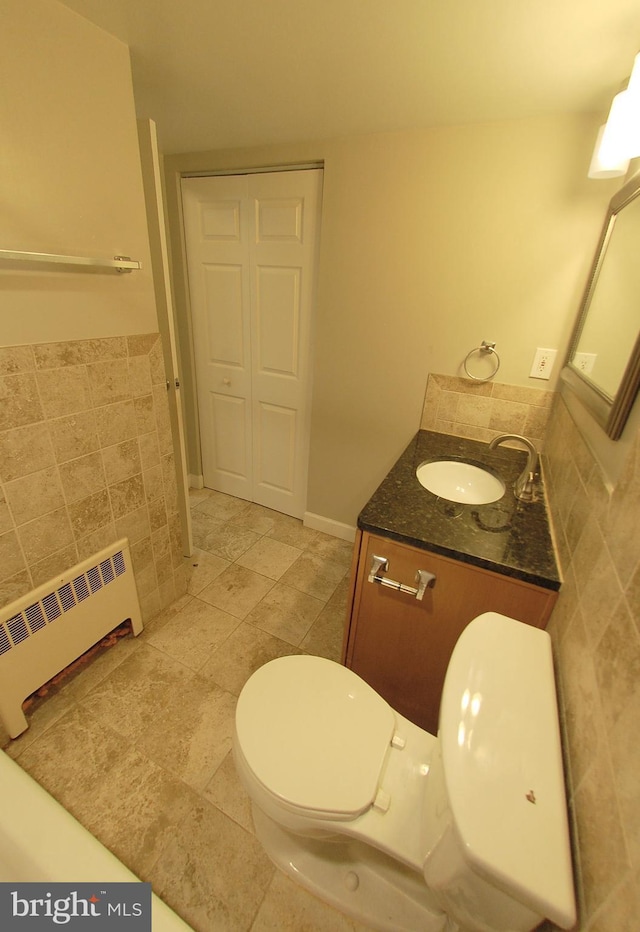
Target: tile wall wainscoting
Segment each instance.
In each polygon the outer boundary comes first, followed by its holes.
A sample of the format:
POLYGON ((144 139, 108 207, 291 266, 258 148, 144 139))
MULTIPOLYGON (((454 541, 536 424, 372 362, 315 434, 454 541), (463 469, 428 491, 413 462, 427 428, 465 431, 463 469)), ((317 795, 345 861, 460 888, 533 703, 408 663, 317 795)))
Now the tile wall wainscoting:
POLYGON ((124 536, 129 539, 143 618, 148 620, 186 591, 173 452, 162 350, 158 332, 139 335, 55 343, 0 347, 0 604, 7 604, 124 536))
POLYGON ((640 745, 637 739, 640 721, 640 434, 636 433, 624 472, 611 495, 605 486, 600 469, 578 431, 561 397, 556 394, 546 441, 544 463, 552 515, 564 581, 550 624, 564 732, 568 794, 574 822, 575 857, 582 930, 589 932, 621 932, 637 928, 640 911, 640 745))

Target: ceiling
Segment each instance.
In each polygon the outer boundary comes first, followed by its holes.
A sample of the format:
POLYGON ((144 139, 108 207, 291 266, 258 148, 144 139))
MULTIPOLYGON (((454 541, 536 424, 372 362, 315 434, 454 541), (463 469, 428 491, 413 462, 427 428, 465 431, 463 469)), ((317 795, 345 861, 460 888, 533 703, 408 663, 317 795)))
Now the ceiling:
POLYGON ((432 125, 508 119, 561 112, 599 112, 604 117, 613 94, 628 75, 640 45, 640 2, 634 0, 238 0, 62 0, 69 7, 130 45, 137 114, 156 121, 161 149, 166 153, 293 142, 365 133, 420 128, 432 125))

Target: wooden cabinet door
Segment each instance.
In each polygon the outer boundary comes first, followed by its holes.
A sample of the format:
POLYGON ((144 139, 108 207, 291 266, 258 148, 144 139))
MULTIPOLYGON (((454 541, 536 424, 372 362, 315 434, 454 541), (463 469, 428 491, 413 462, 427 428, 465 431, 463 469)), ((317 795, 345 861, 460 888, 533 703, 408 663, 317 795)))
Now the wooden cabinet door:
POLYGON ((353 604, 346 645, 345 663, 373 687, 402 715, 433 734, 437 733, 440 700, 446 669, 454 646, 461 632, 472 619, 485 611, 495 611, 539 627, 545 626, 556 598, 556 593, 507 577, 386 539, 364 533, 362 537, 353 595, 353 604), (422 599, 367 581, 374 554, 388 559, 386 577, 415 588, 417 570, 422 569, 435 574, 435 587, 427 589, 422 599))

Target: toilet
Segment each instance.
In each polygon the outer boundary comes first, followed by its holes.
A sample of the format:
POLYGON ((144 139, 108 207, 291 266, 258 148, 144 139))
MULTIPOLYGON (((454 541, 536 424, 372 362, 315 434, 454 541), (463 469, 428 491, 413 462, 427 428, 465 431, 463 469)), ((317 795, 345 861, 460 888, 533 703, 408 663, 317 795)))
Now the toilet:
POLYGON ((546 632, 491 611, 474 619, 463 631, 451 656, 443 689, 437 738, 405 719, 354 672, 333 661, 313 656, 286 656, 267 663, 248 679, 238 699, 233 750, 238 774, 251 799, 256 834, 270 858, 295 881, 350 916, 380 932, 527 932, 546 918, 568 930, 576 919, 561 751, 550 638, 546 632))

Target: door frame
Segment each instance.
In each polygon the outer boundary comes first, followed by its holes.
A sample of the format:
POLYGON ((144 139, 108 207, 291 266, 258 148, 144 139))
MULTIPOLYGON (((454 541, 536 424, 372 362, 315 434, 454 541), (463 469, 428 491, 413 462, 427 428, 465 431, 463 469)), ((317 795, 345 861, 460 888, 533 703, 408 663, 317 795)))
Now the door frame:
POLYGON ((161 164, 155 122, 149 119, 137 119, 137 127, 141 169, 145 199, 158 322, 163 353, 167 383, 167 393, 177 487, 177 502, 181 528, 183 555, 189 558, 193 552, 193 545, 187 467, 187 458, 180 374, 180 354, 176 336, 175 309, 172 297, 169 250, 162 180, 161 164))

